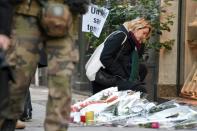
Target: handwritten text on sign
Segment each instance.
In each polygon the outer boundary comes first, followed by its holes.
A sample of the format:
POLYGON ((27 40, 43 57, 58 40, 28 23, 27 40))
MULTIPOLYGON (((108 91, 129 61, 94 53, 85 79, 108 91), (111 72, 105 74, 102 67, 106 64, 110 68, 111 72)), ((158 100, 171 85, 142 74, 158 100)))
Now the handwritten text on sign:
POLYGON ((99 37, 105 22, 107 17, 109 13, 109 10, 105 8, 96 6, 97 5, 90 5, 89 8, 88 12, 84 15, 83 14, 82 27, 82 31, 87 32, 91 32, 97 37, 99 37))

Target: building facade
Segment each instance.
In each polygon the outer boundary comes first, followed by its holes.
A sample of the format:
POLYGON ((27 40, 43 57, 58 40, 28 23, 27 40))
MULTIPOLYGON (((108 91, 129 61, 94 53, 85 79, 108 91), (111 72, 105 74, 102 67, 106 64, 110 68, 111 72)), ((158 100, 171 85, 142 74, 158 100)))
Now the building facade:
POLYGON ((174 12, 175 16, 174 20, 174 24, 171 28, 171 32, 167 33, 167 32, 163 34, 160 40, 164 40, 170 38, 175 40, 175 42, 173 46, 172 51, 166 51, 165 49, 161 49, 160 53, 159 64, 158 87, 157 93, 158 97, 167 97, 186 96, 190 97, 195 95, 197 97, 196 93, 194 92, 197 92, 197 73, 197 64, 196 66, 197 60, 197 1, 193 0, 173 0, 172 4, 174 5, 170 7, 166 10, 174 12))

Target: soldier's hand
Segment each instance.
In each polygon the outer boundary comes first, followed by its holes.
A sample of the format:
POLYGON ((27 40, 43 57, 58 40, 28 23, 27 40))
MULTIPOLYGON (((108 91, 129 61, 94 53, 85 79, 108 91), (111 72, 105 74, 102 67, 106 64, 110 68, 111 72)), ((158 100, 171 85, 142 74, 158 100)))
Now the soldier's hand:
POLYGON ((0 35, 0 48, 4 50, 7 50, 10 44, 10 38, 8 36, 1 34, 0 35))

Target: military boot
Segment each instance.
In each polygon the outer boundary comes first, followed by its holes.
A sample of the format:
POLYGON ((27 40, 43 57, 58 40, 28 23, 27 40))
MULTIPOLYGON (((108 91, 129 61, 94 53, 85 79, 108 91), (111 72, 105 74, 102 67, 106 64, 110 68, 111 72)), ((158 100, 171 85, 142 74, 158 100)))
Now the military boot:
POLYGON ((8 119, 6 119, 3 124, 1 130, 2 131, 14 131, 15 130, 16 120, 8 119))

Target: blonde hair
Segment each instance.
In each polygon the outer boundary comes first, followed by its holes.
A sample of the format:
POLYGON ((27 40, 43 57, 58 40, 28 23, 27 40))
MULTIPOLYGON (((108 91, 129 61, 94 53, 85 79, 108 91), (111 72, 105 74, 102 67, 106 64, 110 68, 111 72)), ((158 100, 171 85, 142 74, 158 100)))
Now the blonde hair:
POLYGON ((132 31, 133 32, 137 30, 145 28, 149 28, 149 33, 147 37, 148 39, 150 37, 152 29, 152 27, 148 21, 143 18, 136 18, 136 19, 129 21, 124 22, 123 24, 124 26, 127 30, 128 31, 132 31))

